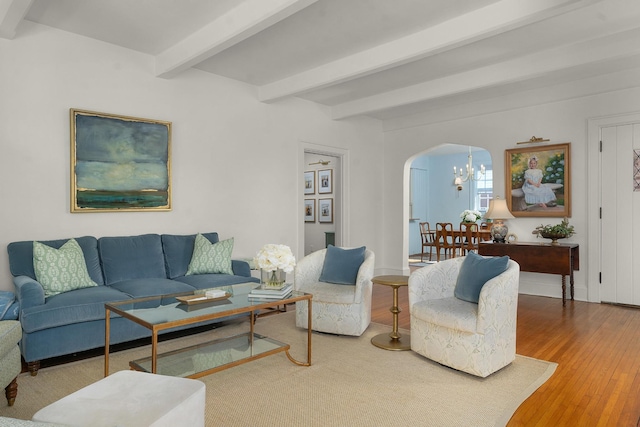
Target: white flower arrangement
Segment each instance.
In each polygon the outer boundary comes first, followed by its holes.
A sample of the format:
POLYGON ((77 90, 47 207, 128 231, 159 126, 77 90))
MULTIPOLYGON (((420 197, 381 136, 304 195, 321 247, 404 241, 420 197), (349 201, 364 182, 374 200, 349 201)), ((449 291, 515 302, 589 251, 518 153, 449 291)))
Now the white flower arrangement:
POLYGON ((471 223, 476 222, 481 219, 482 215, 482 213, 476 210, 465 210, 460 214, 460 218, 461 218, 463 222, 467 222, 471 223))
POLYGON ((273 271, 280 269, 287 273, 292 272, 296 264, 295 258, 290 248, 286 245, 274 244, 267 244, 260 249, 254 260, 258 267, 266 271, 273 271))

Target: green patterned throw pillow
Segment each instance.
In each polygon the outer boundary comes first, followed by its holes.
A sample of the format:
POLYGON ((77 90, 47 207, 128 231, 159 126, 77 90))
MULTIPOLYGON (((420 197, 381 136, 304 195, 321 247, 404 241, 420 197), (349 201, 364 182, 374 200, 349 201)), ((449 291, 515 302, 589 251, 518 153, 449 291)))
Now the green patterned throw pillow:
POLYGON ((45 297, 51 296, 76 289, 88 287, 99 286, 91 278, 88 273, 84 256, 81 248, 75 239, 71 239, 58 249, 53 248, 37 241, 33 241, 33 262, 36 278, 44 288, 45 297))
POLYGON ((225 240, 212 244, 207 238, 200 234, 196 234, 194 248, 191 260, 187 270, 186 275, 208 274, 214 273, 233 274, 231 258, 234 242, 233 238, 225 240))

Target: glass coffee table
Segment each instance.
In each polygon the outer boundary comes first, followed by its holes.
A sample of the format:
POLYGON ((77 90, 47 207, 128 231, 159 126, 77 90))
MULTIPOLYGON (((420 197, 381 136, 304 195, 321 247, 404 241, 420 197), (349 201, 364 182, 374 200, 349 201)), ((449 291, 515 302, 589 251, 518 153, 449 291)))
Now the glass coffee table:
POLYGON ((270 355, 285 352, 289 360, 298 365, 311 366, 311 303, 312 295, 294 291, 287 299, 263 300, 249 299, 248 294, 256 283, 248 283, 219 288, 229 291, 226 297, 204 300, 206 289, 192 293, 183 293, 128 300, 105 304, 105 349, 104 372, 105 377, 109 375, 110 319, 112 312, 151 330, 151 356, 129 362, 130 369, 151 373, 190 378, 197 378, 270 355), (258 311, 304 300, 309 301, 307 349, 307 361, 298 361, 289 354, 290 345, 254 332, 254 325, 258 311), (160 331, 187 326, 222 318, 244 314, 250 315, 249 330, 234 336, 222 338, 161 354, 158 353, 158 335, 160 331))

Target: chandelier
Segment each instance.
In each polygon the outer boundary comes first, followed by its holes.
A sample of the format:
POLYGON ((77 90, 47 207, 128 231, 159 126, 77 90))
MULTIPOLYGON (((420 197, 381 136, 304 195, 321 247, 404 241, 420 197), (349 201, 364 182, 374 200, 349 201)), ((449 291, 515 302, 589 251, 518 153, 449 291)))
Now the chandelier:
MULTIPOLYGON (((456 185, 458 191, 462 191, 462 183, 469 181, 477 181, 480 179, 475 176, 475 169, 473 166, 473 161, 471 152, 471 148, 469 146, 468 162, 466 166, 466 171, 463 176, 463 168, 457 169, 456 166, 453 166, 454 180, 454 185, 456 185)), ((481 163, 479 172, 480 176, 484 176, 485 172, 485 166, 481 163)))

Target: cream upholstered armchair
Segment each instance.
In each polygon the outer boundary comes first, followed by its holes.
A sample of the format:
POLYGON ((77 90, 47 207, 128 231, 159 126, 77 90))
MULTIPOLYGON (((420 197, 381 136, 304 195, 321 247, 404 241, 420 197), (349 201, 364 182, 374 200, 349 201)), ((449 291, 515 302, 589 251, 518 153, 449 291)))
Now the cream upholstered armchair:
POLYGON ((13 320, 2 320, 0 323, 0 386, 5 387, 5 393, 8 405, 13 406, 17 393, 17 377, 21 370, 21 354, 18 344, 22 337, 22 329, 19 321, 13 320))
POLYGON ((441 364, 481 377, 485 377, 509 364, 515 359, 517 307, 520 265, 511 260, 505 260, 503 272, 485 282, 481 282, 475 293, 476 303, 455 297, 459 292, 456 287, 463 263, 469 258, 466 266, 471 268, 460 281, 467 281, 481 276, 487 270, 482 263, 498 261, 495 256, 493 260, 471 253, 465 257, 459 257, 428 266, 416 271, 410 275, 408 286, 410 313, 411 345, 412 350, 441 364))
MULTIPOLYGON (((364 260, 357 270, 355 278, 355 285, 329 283, 320 281, 328 251, 342 250, 331 246, 327 249, 319 250, 308 255, 299 261, 294 272, 294 289, 312 294, 312 329, 317 331, 345 335, 359 336, 364 332, 371 322, 371 305, 372 285, 371 280, 374 271, 375 255, 371 250, 364 250, 364 260)), ((296 302, 296 326, 306 328, 308 323, 308 306, 307 301, 296 302)))

